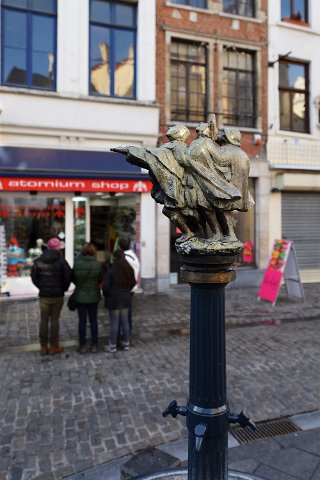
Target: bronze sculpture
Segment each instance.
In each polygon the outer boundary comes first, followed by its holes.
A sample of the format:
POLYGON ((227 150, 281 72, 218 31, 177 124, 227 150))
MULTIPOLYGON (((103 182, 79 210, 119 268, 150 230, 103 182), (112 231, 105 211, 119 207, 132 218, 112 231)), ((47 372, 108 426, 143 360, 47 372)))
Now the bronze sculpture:
POLYGON ((149 148, 130 146, 115 147, 112 150, 126 155, 128 162, 148 169, 153 186, 151 194, 155 201, 163 205, 163 212, 183 233, 175 242, 178 254, 185 255, 235 254, 241 252, 242 244, 236 237, 233 228, 232 210, 247 211, 254 203, 248 190, 249 158, 240 147, 240 130, 233 128, 225 128, 220 134, 216 126, 215 115, 211 115, 209 123, 202 123, 197 126, 197 138, 188 146, 186 142, 191 132, 183 125, 177 125, 169 128, 167 134, 169 141, 159 147, 149 148))
POLYGON ((255 429, 254 423, 242 412, 238 414, 230 413, 226 393, 226 366, 224 290, 227 284, 236 278, 235 267, 236 255, 241 252, 243 245, 236 237, 233 227, 232 210, 247 211, 254 203, 248 190, 249 158, 240 147, 240 130, 233 128, 225 128, 219 133, 214 114, 208 122, 197 125, 197 138, 188 146, 189 129, 183 125, 172 126, 167 132, 168 142, 157 148, 146 148, 130 146, 112 148, 112 150, 126 155, 128 162, 148 169, 153 185, 151 194, 155 201, 163 205, 163 212, 182 232, 175 245, 181 261, 180 279, 191 285, 190 324, 190 359, 189 396, 186 406, 180 406, 174 399, 163 412, 163 416, 171 415, 174 419, 177 415, 185 415, 188 432, 188 479, 193 480, 228 479, 228 435, 229 423, 238 423, 243 427, 248 425, 255 429))

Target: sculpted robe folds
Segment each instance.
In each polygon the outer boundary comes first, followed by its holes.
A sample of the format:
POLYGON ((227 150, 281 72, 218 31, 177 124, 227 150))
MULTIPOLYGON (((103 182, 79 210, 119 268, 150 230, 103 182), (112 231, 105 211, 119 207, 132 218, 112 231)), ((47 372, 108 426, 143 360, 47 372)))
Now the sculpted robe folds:
POLYGON ((159 147, 149 148, 130 146, 114 147, 113 151, 126 155, 128 162, 144 168, 148 170, 153 186, 151 194, 155 201, 165 206, 162 211, 181 231, 181 235, 176 241, 177 252, 182 255, 227 254, 239 254, 243 244, 238 240, 234 231, 234 220, 230 210, 246 211, 255 203, 248 190, 249 158, 240 147, 241 132, 237 128, 226 127, 219 133, 213 116, 209 123, 201 123, 196 127, 197 137, 188 147, 187 140, 190 135, 189 129, 181 124, 170 127, 167 132, 168 142, 159 147))
POLYGON ((240 199, 241 195, 238 188, 231 183, 227 182, 219 170, 196 161, 192 159, 186 145, 181 142, 175 141, 161 146, 160 148, 153 148, 127 147, 127 160, 131 163, 138 165, 149 170, 153 186, 151 194, 155 201, 164 205, 169 208, 177 208, 183 210, 185 214, 192 215, 192 210, 201 207, 205 209, 211 209, 215 207, 223 209, 228 203, 236 201, 240 199))

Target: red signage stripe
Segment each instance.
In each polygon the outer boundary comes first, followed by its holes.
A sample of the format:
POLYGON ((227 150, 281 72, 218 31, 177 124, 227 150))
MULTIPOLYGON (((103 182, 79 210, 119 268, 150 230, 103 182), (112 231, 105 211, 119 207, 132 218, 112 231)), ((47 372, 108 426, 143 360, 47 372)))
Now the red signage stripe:
POLYGON ((150 192, 153 184, 147 180, 139 180, 89 179, 65 179, 61 178, 57 179, 51 178, 30 178, 8 177, 0 177, 0 191, 45 191, 60 192, 111 192, 134 193, 150 192))

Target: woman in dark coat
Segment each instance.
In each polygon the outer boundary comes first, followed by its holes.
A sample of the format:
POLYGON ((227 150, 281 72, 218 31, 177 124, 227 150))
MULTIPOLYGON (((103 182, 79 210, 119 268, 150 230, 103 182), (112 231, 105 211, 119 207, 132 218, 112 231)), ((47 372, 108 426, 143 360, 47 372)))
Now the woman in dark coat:
POLYGON ((133 268, 129 264, 126 260, 123 251, 116 251, 114 254, 114 263, 107 271, 103 283, 103 294, 105 298, 105 305, 108 310, 111 324, 111 332, 109 344, 104 347, 105 351, 112 353, 117 351, 117 338, 120 325, 123 335, 123 340, 122 345, 124 350, 129 350, 129 333, 128 312, 131 302, 131 289, 135 286, 136 282, 133 268))
POLYGON ((102 280, 102 265, 95 259, 96 249, 92 243, 85 243, 83 247, 80 255, 75 261, 72 277, 72 281, 76 286, 76 298, 79 322, 79 345, 78 349, 79 353, 87 353, 86 338, 86 332, 87 314, 89 318, 91 334, 91 352, 95 354, 98 350, 98 329, 97 314, 98 304, 101 298, 100 289, 100 284, 102 280))

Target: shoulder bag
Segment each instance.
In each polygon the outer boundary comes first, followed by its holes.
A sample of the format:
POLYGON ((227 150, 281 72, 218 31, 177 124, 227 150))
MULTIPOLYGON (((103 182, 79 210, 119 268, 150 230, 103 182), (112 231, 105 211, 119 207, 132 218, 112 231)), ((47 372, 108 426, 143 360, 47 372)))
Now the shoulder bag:
POLYGON ((91 265, 89 272, 87 276, 78 287, 76 287, 74 291, 70 296, 67 302, 67 307, 68 307, 70 311, 75 311, 77 308, 78 304, 76 300, 76 295, 77 289, 80 290, 83 286, 86 280, 89 278, 93 265, 91 265))

